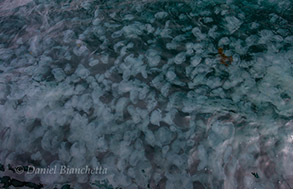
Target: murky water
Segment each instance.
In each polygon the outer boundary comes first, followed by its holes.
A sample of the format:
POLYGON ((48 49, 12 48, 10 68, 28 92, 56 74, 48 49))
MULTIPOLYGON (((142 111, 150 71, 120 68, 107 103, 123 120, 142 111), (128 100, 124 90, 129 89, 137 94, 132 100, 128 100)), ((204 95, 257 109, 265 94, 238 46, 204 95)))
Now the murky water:
POLYGON ((30 183, 41 183, 44 188, 61 187, 67 184, 74 188, 232 188, 277 188, 288 189, 293 187, 293 155, 292 151, 293 131, 293 95, 292 2, 288 0, 272 1, 205 0, 201 1, 155 1, 151 0, 137 1, 86 1, 6 0, 0 2, 0 163, 6 169, 0 172, 3 186, 5 176, 30 183), (55 170, 54 174, 25 170, 18 174, 7 166, 30 166, 55 170), (64 167, 81 169, 87 167, 93 170, 99 166, 108 171, 91 173, 60 172, 64 167))

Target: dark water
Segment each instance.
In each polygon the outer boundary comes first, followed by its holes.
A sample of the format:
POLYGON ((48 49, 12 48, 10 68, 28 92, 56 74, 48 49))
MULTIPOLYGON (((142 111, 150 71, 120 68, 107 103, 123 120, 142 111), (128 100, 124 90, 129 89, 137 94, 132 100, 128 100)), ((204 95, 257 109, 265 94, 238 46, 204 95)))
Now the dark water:
POLYGON ((46 188, 69 186, 73 188, 215 188, 277 188, 288 189, 293 187, 293 155, 292 151, 293 133, 293 65, 293 30, 292 2, 288 0, 272 1, 205 0, 201 1, 93 1, 0 0, 0 162, 6 170, 0 171, 2 186, 5 176, 30 183, 41 183, 46 188), (90 173, 62 172, 66 167, 78 170, 104 168, 104 172, 99 171, 90 173), (14 167, 32 166, 36 169, 17 172, 8 169, 8 164, 14 167), (51 173, 38 172, 39 168, 56 170, 51 173))

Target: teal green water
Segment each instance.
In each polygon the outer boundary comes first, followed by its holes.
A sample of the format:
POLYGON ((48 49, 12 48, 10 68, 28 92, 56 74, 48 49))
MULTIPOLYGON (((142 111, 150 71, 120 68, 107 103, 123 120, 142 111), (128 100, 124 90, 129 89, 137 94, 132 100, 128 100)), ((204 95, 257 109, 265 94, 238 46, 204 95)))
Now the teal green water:
POLYGON ((83 188, 219 188, 273 188, 288 189, 293 187, 293 155, 292 151, 293 131, 293 69, 292 65, 293 57, 293 13, 291 0, 269 1, 264 0, 252 1, 225 0, 203 1, 127 1, 77 0, 57 1, 35 0, 0 1, 0 139, 1 187, 42 183, 44 188, 62 187, 83 188), (104 172, 68 172, 61 174, 64 167, 80 170, 94 170, 105 167, 104 172), (37 169, 18 172, 9 170, 8 165, 16 168, 20 165, 37 169), (38 168, 56 170, 53 174, 37 172, 38 168), (12 177, 22 182, 12 181, 12 177))

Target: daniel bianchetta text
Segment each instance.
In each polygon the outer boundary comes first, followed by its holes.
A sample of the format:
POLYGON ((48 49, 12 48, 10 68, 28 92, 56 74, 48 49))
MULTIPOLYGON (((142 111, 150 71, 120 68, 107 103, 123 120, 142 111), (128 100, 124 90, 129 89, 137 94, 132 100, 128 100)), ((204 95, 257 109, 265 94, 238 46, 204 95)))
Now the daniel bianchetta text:
POLYGON ((34 166, 30 165, 28 167, 27 174, 107 174, 107 168, 105 168, 101 166, 94 167, 94 168, 87 166, 80 168, 65 166, 56 166, 44 168, 38 168, 34 166))

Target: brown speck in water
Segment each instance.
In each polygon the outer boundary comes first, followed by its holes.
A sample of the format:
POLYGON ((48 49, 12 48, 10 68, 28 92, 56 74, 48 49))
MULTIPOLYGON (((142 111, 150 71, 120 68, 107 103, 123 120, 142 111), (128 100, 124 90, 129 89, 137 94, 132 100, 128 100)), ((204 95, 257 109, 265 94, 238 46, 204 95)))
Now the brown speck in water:
POLYGON ((218 48, 218 55, 219 53, 221 60, 220 58, 220 63, 226 65, 224 66, 229 66, 233 61, 233 60, 232 56, 229 56, 229 57, 224 54, 223 49, 224 48, 218 48))

